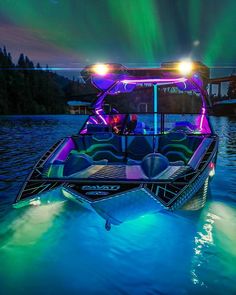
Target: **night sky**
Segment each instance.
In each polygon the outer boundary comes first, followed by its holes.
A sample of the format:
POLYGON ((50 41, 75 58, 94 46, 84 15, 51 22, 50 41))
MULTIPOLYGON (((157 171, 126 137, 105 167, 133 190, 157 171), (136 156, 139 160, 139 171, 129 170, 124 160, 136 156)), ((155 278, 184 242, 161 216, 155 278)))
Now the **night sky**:
POLYGON ((75 68, 96 62, 118 62, 130 66, 158 65, 162 61, 177 59, 188 56, 202 61, 211 67, 223 67, 232 69, 236 64, 236 0, 89 0, 0 0, 0 46, 6 45, 7 49, 12 53, 14 60, 22 52, 35 62, 39 61, 43 65, 47 64, 51 67, 65 68, 75 68))

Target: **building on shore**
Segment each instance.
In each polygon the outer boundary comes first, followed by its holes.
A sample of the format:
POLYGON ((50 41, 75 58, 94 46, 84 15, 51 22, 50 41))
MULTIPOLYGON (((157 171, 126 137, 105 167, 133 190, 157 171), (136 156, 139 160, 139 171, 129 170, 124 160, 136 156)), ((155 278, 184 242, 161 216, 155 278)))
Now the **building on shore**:
POLYGON ((83 115, 90 114, 91 112, 90 108, 91 104, 90 102, 74 101, 68 101, 67 103, 70 115, 71 114, 78 114, 83 115))

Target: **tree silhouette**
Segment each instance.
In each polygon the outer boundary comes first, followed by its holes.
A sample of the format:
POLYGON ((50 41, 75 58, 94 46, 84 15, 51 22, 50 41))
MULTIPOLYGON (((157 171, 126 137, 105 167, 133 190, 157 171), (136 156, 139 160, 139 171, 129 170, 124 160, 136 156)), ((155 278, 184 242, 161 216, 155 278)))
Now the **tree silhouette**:
MULTIPOLYGON (((4 45, 3 50, 1 47, 0 50, 0 114, 42 114, 49 113, 53 114, 64 113, 66 112, 66 98, 72 95, 72 91, 75 91, 76 85, 70 91, 68 87, 72 81, 71 80, 50 71, 49 67, 47 65, 45 72, 37 62, 35 69, 34 63, 26 56, 22 53, 20 55, 16 65, 13 63, 11 55, 4 45)), ((74 85, 79 82, 73 81, 74 85)))

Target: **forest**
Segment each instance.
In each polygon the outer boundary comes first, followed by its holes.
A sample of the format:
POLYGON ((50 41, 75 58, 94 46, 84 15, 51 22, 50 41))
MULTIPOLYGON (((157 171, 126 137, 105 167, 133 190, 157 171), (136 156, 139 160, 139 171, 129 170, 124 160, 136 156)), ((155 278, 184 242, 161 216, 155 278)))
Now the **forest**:
POLYGON ((19 114, 62 114, 67 112, 67 101, 70 97, 78 95, 80 91, 80 85, 78 81, 74 79, 72 80, 51 71, 48 67, 42 68, 39 62, 35 65, 29 58, 22 53, 20 55, 17 64, 13 63, 11 55, 6 49, 6 47, 0 48, 0 115, 19 114))

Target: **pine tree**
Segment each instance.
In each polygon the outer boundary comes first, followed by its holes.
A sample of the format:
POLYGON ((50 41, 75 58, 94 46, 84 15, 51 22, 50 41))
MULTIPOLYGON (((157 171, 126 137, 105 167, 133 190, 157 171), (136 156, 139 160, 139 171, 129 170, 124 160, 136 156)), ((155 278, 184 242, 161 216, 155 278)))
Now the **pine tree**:
POLYGON ((25 54, 21 53, 19 58, 18 61, 18 67, 21 68, 25 68, 26 64, 24 55, 25 54))
POLYGON ((4 45, 3 50, 4 57, 7 57, 8 53, 7 55, 6 45, 5 47, 4 45))
POLYGON ((36 71, 32 61, 21 52, 16 66, 12 61, 11 54, 7 52, 5 45, 0 51, 0 114, 31 114, 54 113, 65 113, 66 108, 65 99, 65 88, 69 97, 72 94, 79 94, 76 93, 79 88, 77 81, 72 81, 64 77, 50 71, 48 65, 45 71, 42 69, 39 63, 36 64, 36 71), (10 71, 5 68, 11 68, 17 70, 10 71))

